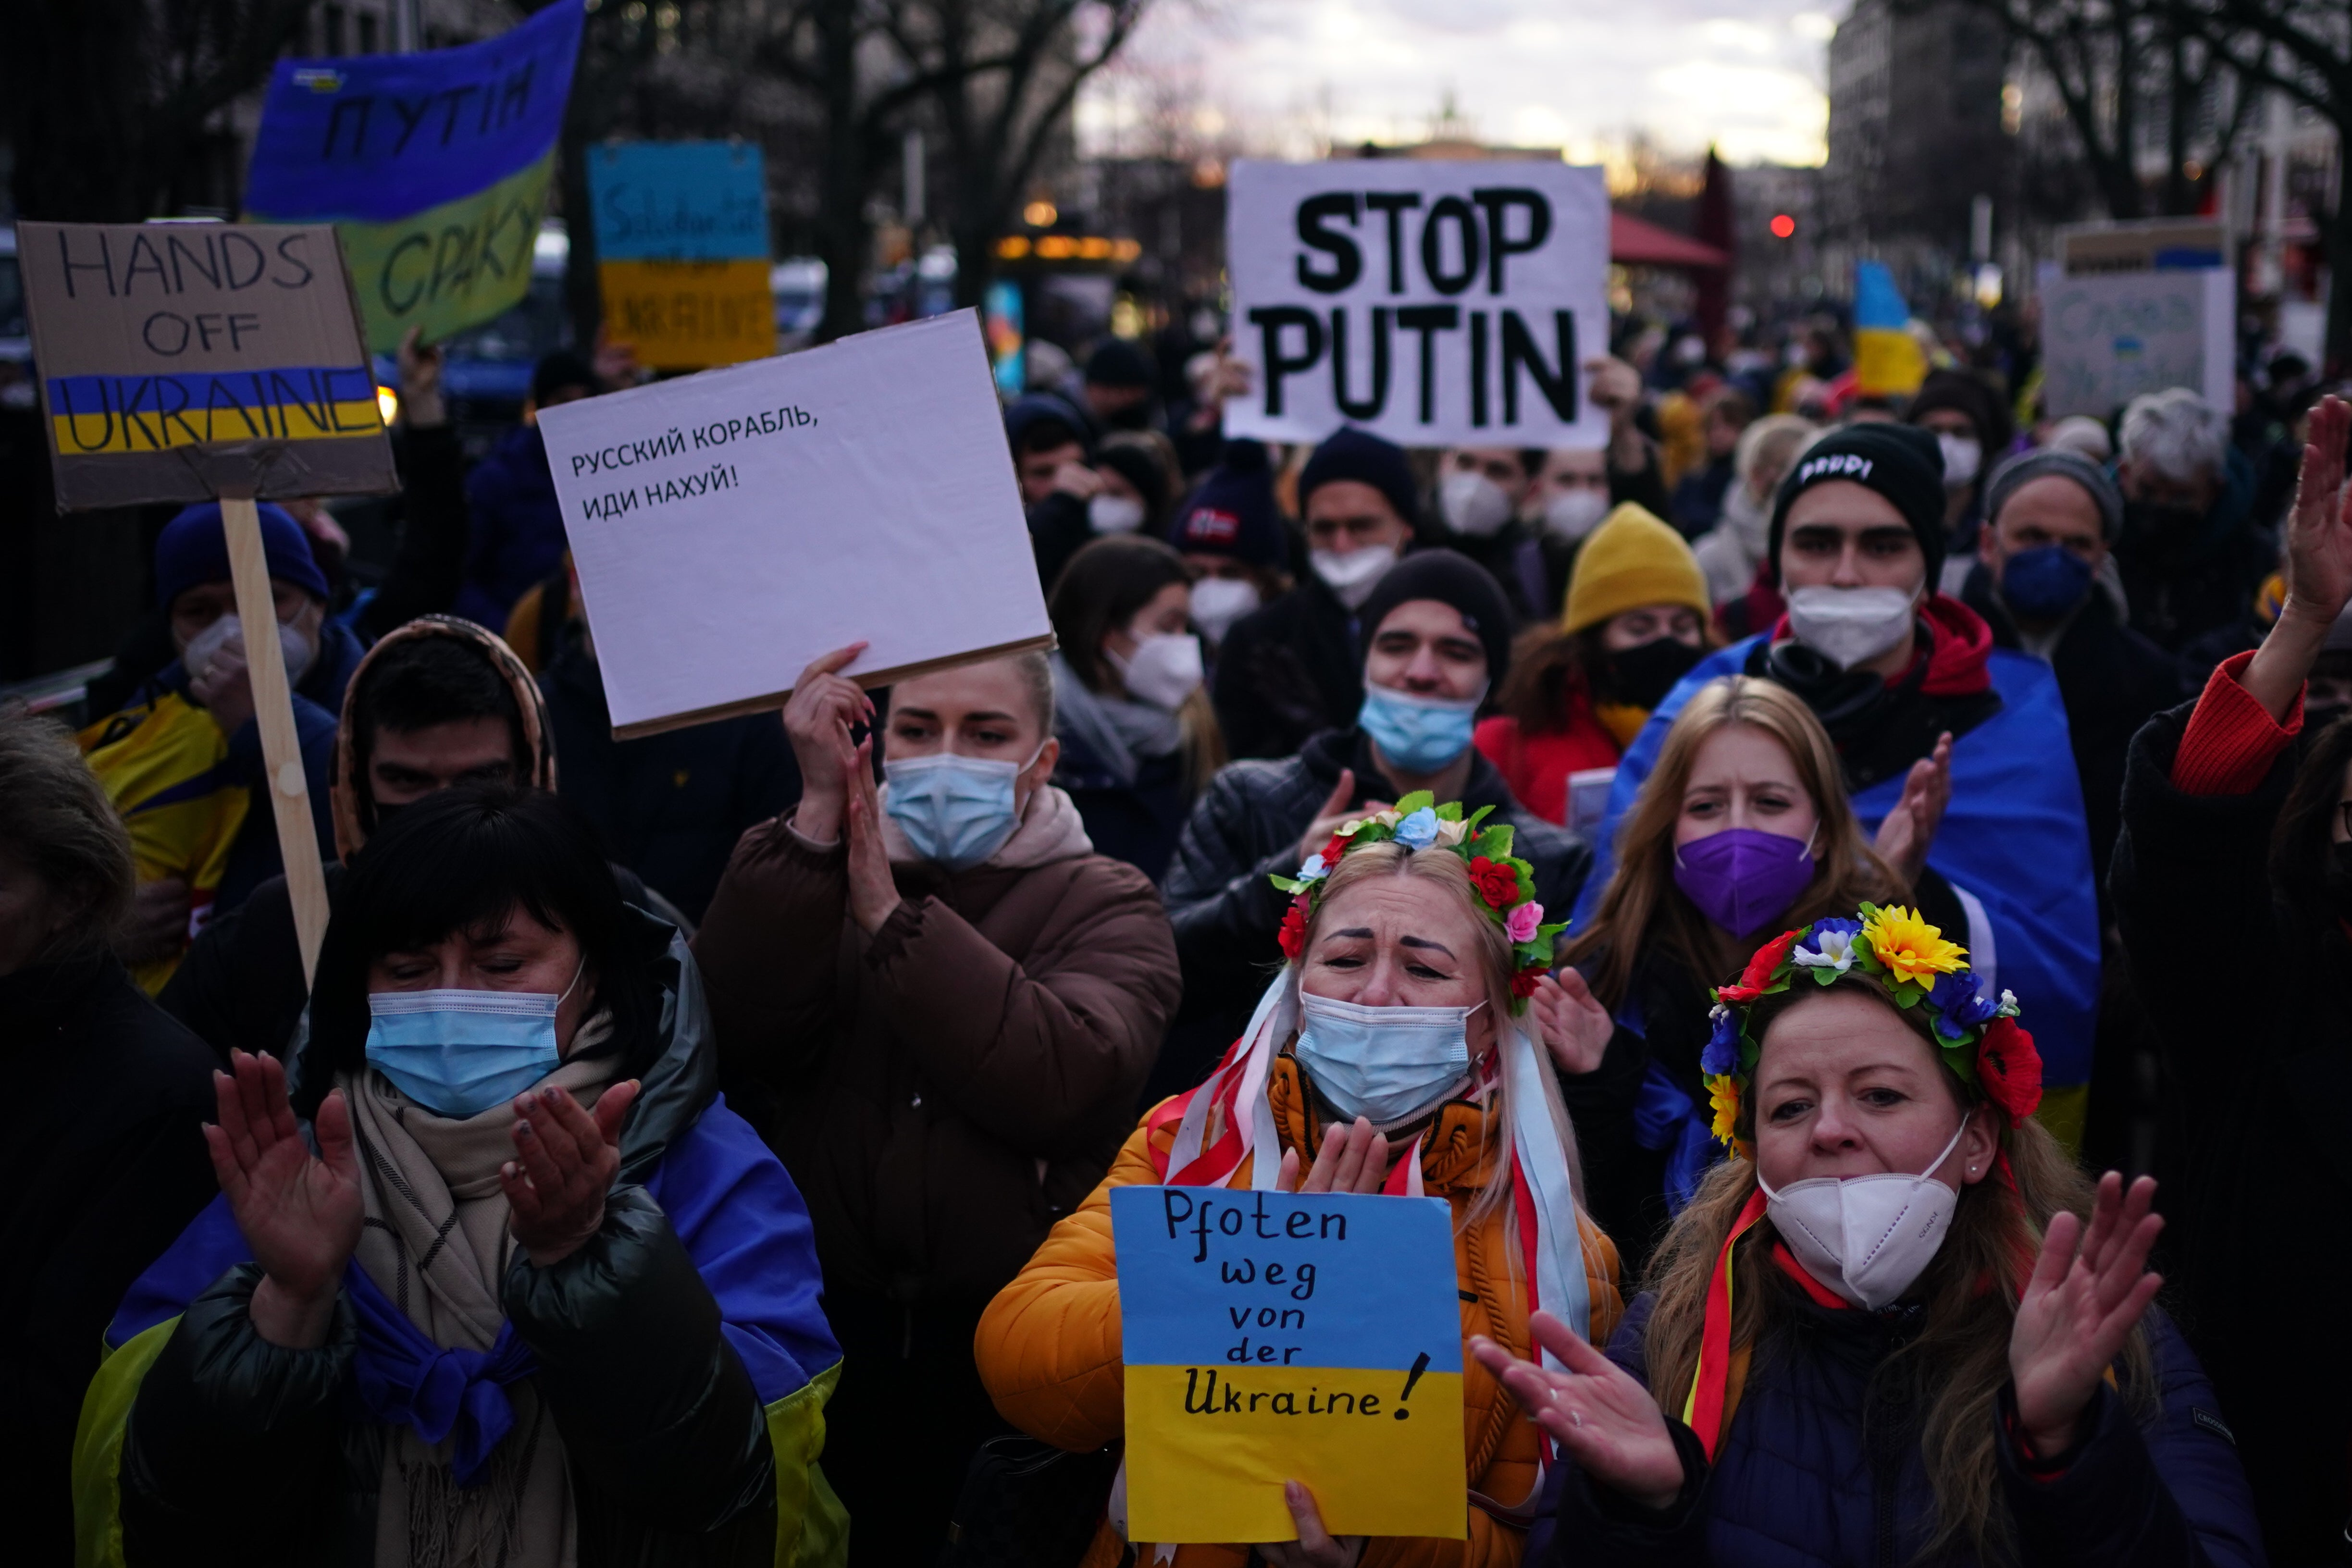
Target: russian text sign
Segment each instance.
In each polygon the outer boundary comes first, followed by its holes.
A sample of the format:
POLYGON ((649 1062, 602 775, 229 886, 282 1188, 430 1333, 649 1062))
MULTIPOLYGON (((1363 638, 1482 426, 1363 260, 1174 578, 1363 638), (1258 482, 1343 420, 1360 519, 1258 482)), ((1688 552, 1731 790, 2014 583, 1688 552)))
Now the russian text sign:
POLYGON ((1305 165, 1242 161, 1232 168, 1227 247, 1234 298, 1235 355, 1252 368, 1252 393, 1225 403, 1226 434, 1286 441, 1318 441, 1343 425, 1359 426, 1405 445, 1602 446, 1608 420, 1584 398, 1584 362, 1607 353, 1608 201, 1601 170, 1557 163, 1339 160, 1305 165))
POLYGON ((772 355, 775 349, 774 304, 771 287, 765 181, 761 150, 748 143, 702 142, 604 144, 589 151, 589 181, 605 322, 611 337, 631 346, 640 362, 659 369, 700 369, 772 355))
POLYGON ((779 706, 805 665, 817 655, 863 639, 871 646, 845 673, 871 685, 955 664, 1050 645, 1052 635, 976 315, 968 309, 805 350, 545 409, 539 416, 616 734, 622 737, 779 706))
POLYGON ((334 221, 341 234, 373 350, 390 352, 413 325, 431 342, 495 317, 524 297, 584 17, 582 0, 559 0, 505 34, 466 47, 406 55, 281 60, 275 67, 252 159, 245 208, 256 219, 334 221))
POLYGON ((2233 407, 2233 278, 2226 267, 2059 277, 2045 287, 2042 302, 2045 362, 2044 400, 2049 417, 2085 414, 2105 420, 2139 394, 2178 386, 2199 392, 2218 408, 2233 407))
POLYGON ((268 498, 394 490, 394 465, 334 231, 331 226, 200 224, 67 225, 25 220, 18 225, 19 256, 61 510, 155 502, 194 502, 226 494, 268 498))
POLYGON ((1444 1200, 1136 1185, 1111 1192, 1123 1340, 1129 1539, 1140 1542, 1264 1542, 1296 1539, 1283 1483, 1304 1482, 1332 1535, 1465 1537, 1461 1325, 1449 1207, 1444 1200))

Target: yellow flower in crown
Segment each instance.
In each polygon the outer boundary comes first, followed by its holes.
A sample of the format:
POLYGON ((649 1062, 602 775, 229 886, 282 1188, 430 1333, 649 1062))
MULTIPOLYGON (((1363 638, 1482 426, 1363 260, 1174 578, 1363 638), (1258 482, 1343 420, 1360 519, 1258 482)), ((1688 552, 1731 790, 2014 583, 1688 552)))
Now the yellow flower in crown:
POLYGON ((1705 1080, 1714 1116, 1711 1130, 1713 1137, 1727 1148, 1734 1144, 1736 1124, 1740 1104, 1740 1092, 1737 1080, 1729 1074, 1717 1074, 1705 1080))
POLYGON ((1879 960, 1895 978, 1932 986, 1934 977, 1963 968, 1967 950, 1943 938, 1939 927, 1927 924, 1916 911, 1891 904, 1870 911, 1862 933, 1879 960))

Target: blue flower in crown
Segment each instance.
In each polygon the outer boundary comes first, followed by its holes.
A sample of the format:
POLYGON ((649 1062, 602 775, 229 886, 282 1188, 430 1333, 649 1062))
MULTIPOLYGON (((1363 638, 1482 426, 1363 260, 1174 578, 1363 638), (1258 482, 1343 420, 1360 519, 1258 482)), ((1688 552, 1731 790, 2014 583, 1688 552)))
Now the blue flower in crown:
POLYGON ((1730 1073, 1736 1069, 1740 1025, 1739 1018, 1728 1006, 1719 1003, 1712 1009, 1713 1033, 1702 1054, 1700 1064, 1703 1075, 1710 1077, 1730 1073))
POLYGON ((2000 1010, 2000 1001, 1979 995, 1977 977, 1965 968, 1940 976, 1928 994, 1927 1000, 1936 1010, 1935 1027, 1937 1033, 1948 1040, 1959 1040, 1969 1030, 1986 1024, 2000 1010))
POLYGON ((1394 840, 1416 851, 1429 848, 1437 839, 1439 820, 1432 808, 1423 807, 1407 815, 1398 822, 1394 830, 1394 840))

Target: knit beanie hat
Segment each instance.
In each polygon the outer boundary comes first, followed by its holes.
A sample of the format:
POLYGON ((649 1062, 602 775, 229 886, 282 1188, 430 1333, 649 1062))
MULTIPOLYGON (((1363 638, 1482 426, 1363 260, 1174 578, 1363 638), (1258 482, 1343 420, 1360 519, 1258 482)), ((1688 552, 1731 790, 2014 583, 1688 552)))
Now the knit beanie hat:
POLYGON ((1226 442, 1222 461, 1179 507, 1167 538, 1180 553, 1229 556, 1254 566, 1275 567, 1286 563, 1288 553, 1281 513, 1275 497, 1266 451, 1263 444, 1244 439, 1226 442))
POLYGON ((543 356, 534 366, 531 383, 531 398, 535 405, 544 407, 552 394, 566 388, 582 388, 593 394, 601 390, 601 382, 590 361, 573 351, 559 350, 543 356))
POLYGON ((1150 387, 1156 380, 1155 368, 1150 357, 1134 342, 1115 337, 1106 339, 1090 355, 1085 367, 1084 379, 1087 383, 1115 388, 1150 387))
POLYGON ((2076 451, 2061 448, 2041 448, 2015 455, 1992 472, 1986 492, 1985 519, 1995 522, 2007 501, 2021 486, 2040 477, 2059 476, 2072 480, 2089 495, 2100 513, 2104 538, 2112 542, 2120 530, 2125 507, 2119 490, 2104 467, 2076 451))
MULTIPOLYGON (((1007 443, 1017 455, 1034 433, 1043 433, 1046 427, 1058 426, 1066 433, 1066 440, 1086 444, 1090 440, 1091 422, 1070 401, 1052 392, 1030 392, 1014 400, 1006 409, 1004 416, 1007 443)), ((1061 444, 1065 442, 1046 441, 1047 445, 1061 444)))
POLYGON ((1146 439, 1116 435, 1106 440, 1094 455, 1097 467, 1113 469, 1140 495, 1155 518, 1163 517, 1169 496, 1170 481, 1163 463, 1146 439))
MULTIPOLYGON (((232 580, 220 505, 215 501, 188 507, 165 526, 156 542, 154 581, 157 603, 167 611, 179 595, 193 587, 232 580)), ((269 577, 296 585, 323 601, 331 596, 329 583, 314 559, 309 538, 299 523, 281 507, 265 502, 257 507, 269 577)))
POLYGON ((1383 620, 1401 604, 1420 600, 1441 601, 1457 610, 1471 631, 1479 638, 1486 653, 1490 687, 1499 687, 1508 669, 1511 632, 1510 612, 1501 590, 1491 574, 1466 557, 1448 549, 1431 549, 1408 555, 1381 576, 1357 613, 1359 657, 1366 656, 1383 620))
POLYGON ((1939 577, 1945 554, 1943 465, 1936 436, 1924 429, 1881 421, 1853 424, 1827 434, 1802 452, 1780 487, 1774 507, 1764 568, 1768 581, 1777 585, 1787 514, 1797 497, 1816 485, 1842 481, 1858 484, 1879 494, 1895 507, 1916 537, 1926 559, 1926 581, 1932 591, 1939 577))
POLYGON ((1306 515, 1309 496, 1320 486, 1336 481, 1353 481, 1366 484, 1380 491, 1408 527, 1417 523, 1416 486, 1403 449, 1391 442, 1355 428, 1342 428, 1318 445, 1300 472, 1297 488, 1300 515, 1306 515))
POLYGON ((1630 502, 1616 506, 1584 541, 1575 559, 1559 629, 1571 634, 1602 623, 1625 612, 1654 604, 1688 605, 1704 622, 1713 610, 1705 579, 1690 546, 1676 530, 1640 506, 1630 502))
POLYGON ((1907 423, 1917 424, 1927 413, 1941 411, 1958 412, 1969 419, 1988 455, 2008 446, 2011 436, 2011 420, 2000 397, 1989 382, 1971 371, 1947 368, 1930 371, 1913 397, 1905 414, 1907 423))

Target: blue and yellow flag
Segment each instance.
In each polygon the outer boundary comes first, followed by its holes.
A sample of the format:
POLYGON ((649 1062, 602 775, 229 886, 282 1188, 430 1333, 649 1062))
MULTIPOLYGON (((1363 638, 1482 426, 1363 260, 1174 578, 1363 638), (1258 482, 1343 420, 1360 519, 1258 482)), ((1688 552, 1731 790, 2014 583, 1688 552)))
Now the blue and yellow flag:
POLYGON ((390 352, 411 325, 433 341, 499 315, 524 295, 583 28, 583 0, 559 0, 509 32, 475 45, 409 55, 279 60, 273 74, 249 172, 246 211, 252 219, 335 222, 354 283, 371 350, 390 352))
POLYGON ((776 350, 763 158, 757 145, 719 141, 619 143, 589 150, 589 183, 605 319, 612 338, 630 345, 641 363, 658 369, 701 369, 769 356, 776 350))
POLYGON ((1122 1320, 1129 1539, 1154 1542, 1259 1542, 1296 1539, 1283 1483, 1296 1478, 1312 1491, 1326 1527, 1335 1535, 1465 1538, 1467 1527, 1464 1467, 1462 1334, 1449 1207, 1444 1200, 1138 1185, 1110 1194, 1122 1320))
POLYGON ((1907 396, 1917 390, 1927 371, 1924 352, 1909 328, 1910 311, 1889 270, 1881 262, 1863 261, 1857 264, 1854 316, 1854 361, 1855 390, 1862 393, 1907 396))

